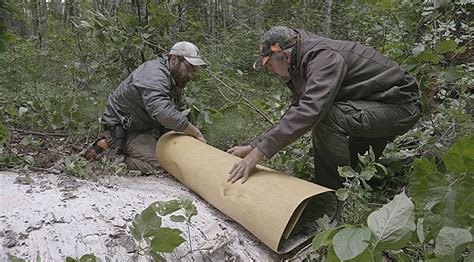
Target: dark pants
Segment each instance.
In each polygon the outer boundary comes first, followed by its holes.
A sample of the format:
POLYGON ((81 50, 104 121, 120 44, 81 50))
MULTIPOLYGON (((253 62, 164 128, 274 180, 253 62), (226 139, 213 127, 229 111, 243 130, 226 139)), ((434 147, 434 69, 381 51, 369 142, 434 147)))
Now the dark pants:
POLYGON ((377 158, 381 155, 388 141, 399 135, 403 134, 413 127, 420 117, 420 108, 418 104, 412 103, 397 105, 399 104, 388 104, 371 101, 344 101, 334 103, 331 107, 327 115, 312 131, 314 151, 315 171, 315 183, 334 189, 342 187, 343 179, 338 175, 337 167, 342 166, 350 166, 355 167, 358 161, 357 154, 362 154, 367 151, 370 145, 371 145, 377 158))

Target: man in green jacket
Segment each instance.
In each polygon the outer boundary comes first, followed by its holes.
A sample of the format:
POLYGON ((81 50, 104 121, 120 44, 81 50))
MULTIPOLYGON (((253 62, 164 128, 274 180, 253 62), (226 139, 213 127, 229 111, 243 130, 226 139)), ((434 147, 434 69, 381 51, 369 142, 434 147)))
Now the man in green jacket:
POLYGON ((292 94, 289 107, 278 123, 261 136, 246 146, 236 146, 227 151, 232 154, 244 158, 230 169, 228 180, 233 183, 240 179, 242 183, 246 182, 254 167, 265 157, 271 157, 310 130, 312 130, 313 144, 315 155, 315 182, 324 186, 335 189, 342 187, 343 180, 338 175, 337 166, 355 166, 357 162, 357 154, 366 152, 370 144, 373 148, 376 156, 380 156, 388 141, 412 128, 420 117, 419 92, 416 80, 396 63, 370 47, 353 42, 335 40, 318 36, 303 30, 295 30, 285 27, 273 27, 263 35, 259 43, 260 56, 253 67, 257 68, 264 67, 269 75, 276 76, 285 81, 292 94))
POLYGON ((184 90, 186 83, 191 80, 198 68, 207 65, 201 58, 199 50, 194 44, 185 41, 174 44, 167 56, 163 55, 156 60, 148 61, 142 64, 123 81, 118 88, 110 94, 105 111, 102 116, 101 121, 105 129, 104 136, 109 143, 95 143, 104 149, 112 143, 119 152, 125 155, 124 161, 130 170, 138 170, 145 173, 153 172, 159 165, 156 159, 155 150, 157 139, 151 132, 157 129, 161 135, 170 130, 183 132, 205 143, 206 141, 199 129, 189 122, 183 112, 187 105, 184 90))

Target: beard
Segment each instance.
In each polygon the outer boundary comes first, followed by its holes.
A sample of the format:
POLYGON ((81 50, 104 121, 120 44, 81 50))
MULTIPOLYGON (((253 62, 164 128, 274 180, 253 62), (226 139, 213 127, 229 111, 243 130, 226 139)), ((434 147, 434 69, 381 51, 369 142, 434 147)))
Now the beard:
POLYGON ((182 68, 182 62, 178 62, 180 63, 177 65, 172 69, 171 70, 171 75, 176 83, 176 85, 180 87, 184 87, 185 84, 191 80, 191 76, 188 74, 183 73, 183 70, 179 70, 182 68))
POLYGON ((172 76, 178 87, 184 87, 187 82, 191 80, 191 78, 189 75, 185 74, 184 75, 180 69, 179 70, 180 66, 175 66, 171 71, 172 76))

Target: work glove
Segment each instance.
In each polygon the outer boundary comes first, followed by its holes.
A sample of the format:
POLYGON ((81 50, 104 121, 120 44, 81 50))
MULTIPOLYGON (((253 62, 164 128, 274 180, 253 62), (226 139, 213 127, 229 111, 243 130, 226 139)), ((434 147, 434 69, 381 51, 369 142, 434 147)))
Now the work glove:
POLYGON ((83 154, 84 158, 90 161, 95 161, 99 159, 101 154, 107 149, 110 148, 110 144, 107 140, 105 136, 103 136, 95 141, 83 154))

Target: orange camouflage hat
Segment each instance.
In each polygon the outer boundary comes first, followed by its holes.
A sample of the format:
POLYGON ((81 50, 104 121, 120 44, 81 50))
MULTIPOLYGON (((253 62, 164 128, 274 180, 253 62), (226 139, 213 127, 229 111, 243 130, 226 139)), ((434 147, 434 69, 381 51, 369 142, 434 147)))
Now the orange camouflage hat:
POLYGON ((296 43, 296 35, 294 30, 284 26, 276 26, 271 28, 266 32, 264 33, 259 42, 259 49, 260 55, 252 67, 256 70, 261 68, 261 66, 266 64, 273 53, 276 53, 294 46, 296 43))

